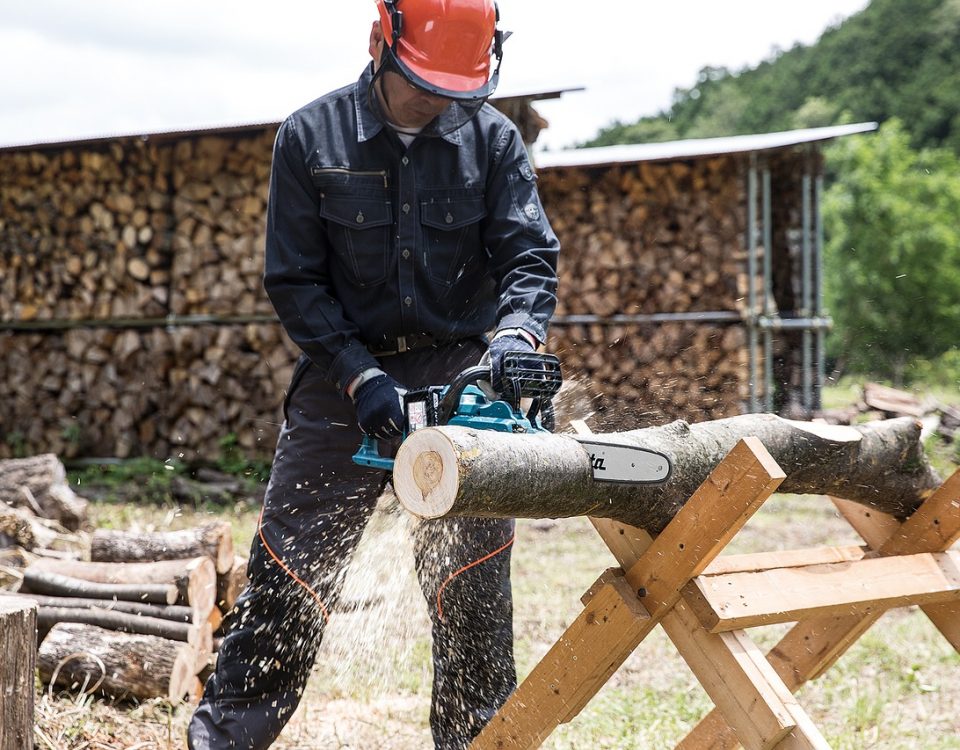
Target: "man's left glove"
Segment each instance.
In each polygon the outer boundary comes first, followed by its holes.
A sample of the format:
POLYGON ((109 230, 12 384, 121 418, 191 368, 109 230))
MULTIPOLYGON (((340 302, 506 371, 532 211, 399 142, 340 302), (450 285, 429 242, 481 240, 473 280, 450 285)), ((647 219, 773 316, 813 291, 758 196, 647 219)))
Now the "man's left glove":
POLYGON ((381 439, 391 439, 401 435, 404 418, 402 404, 406 389, 390 376, 384 373, 362 383, 353 395, 353 399, 356 409, 358 425, 365 434, 381 439))
POLYGON ((503 378, 503 356, 509 352, 532 352, 536 349, 527 339, 517 335, 509 334, 493 338, 489 346, 489 351, 491 370, 491 384, 493 388, 500 396, 504 396, 505 385, 503 378))

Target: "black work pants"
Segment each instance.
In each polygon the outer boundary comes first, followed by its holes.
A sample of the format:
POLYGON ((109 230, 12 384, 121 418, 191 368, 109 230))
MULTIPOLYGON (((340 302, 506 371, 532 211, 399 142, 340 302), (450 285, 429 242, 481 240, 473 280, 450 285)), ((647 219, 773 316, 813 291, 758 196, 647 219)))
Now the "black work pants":
MULTIPOLYGON (((358 466, 350 460, 361 439, 352 403, 342 398, 314 367, 302 360, 295 371, 288 395, 283 425, 248 568, 250 582, 231 615, 232 625, 221 646, 215 673, 209 679, 188 731, 191 750, 231 748, 264 749, 274 741, 298 705, 350 559, 387 480, 384 472, 358 466)), ((464 749, 516 687, 513 646, 510 552, 515 526, 511 520, 457 518, 421 522, 414 534, 415 565, 432 621, 434 675, 430 722, 437 750, 464 749)), ((486 347, 480 339, 382 357, 381 367, 408 388, 447 383, 460 370, 476 364, 486 347)))

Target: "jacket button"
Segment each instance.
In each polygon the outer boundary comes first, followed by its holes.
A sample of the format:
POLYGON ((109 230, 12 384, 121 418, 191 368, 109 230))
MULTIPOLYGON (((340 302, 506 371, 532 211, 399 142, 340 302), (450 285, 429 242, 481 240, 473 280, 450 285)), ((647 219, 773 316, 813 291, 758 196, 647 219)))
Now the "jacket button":
POLYGON ((412 299, 410 296, 406 296, 404 300, 405 305, 409 306, 412 305, 412 299))
POLYGON ((411 208, 409 203, 404 203, 402 207, 402 210, 404 214, 409 213, 410 209, 411 208))
POLYGON ((356 223, 360 224, 364 223, 365 219, 364 215, 363 214, 361 210, 357 215, 356 218, 356 223))
POLYGON ((401 163, 405 166, 409 164, 409 160, 408 157, 404 156, 401 160, 401 163))
POLYGON ((454 219, 454 218, 449 212, 445 217, 445 221, 449 224, 453 223, 454 219))
POLYGON ((409 249, 403 249, 401 255, 404 260, 409 259, 410 255, 411 254, 409 249))

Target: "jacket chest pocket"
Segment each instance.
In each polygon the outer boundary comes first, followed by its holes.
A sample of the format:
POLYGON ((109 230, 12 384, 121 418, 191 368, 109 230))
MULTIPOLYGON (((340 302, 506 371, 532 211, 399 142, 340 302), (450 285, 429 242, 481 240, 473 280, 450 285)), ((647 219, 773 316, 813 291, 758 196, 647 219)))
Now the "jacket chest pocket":
POLYGON ((335 259, 354 283, 362 287, 375 286, 384 283, 387 278, 392 245, 391 241, 392 215, 391 205, 388 199, 371 196, 324 193, 320 203, 320 216, 327 220, 328 234, 335 253, 335 259))
POLYGON ((423 262, 427 273, 432 280, 447 285, 453 285, 462 277, 470 272, 475 264, 479 262, 483 249, 481 234, 481 221, 487 214, 486 206, 482 196, 459 198, 434 198, 421 201, 420 216, 424 240, 423 262))

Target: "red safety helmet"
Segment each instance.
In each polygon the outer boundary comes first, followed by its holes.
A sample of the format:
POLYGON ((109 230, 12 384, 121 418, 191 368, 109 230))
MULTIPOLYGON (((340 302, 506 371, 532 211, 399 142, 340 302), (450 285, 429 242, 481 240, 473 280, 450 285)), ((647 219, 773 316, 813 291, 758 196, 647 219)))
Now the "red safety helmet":
POLYGON ((498 83, 504 33, 497 28, 499 13, 494 0, 376 0, 390 62, 411 83, 429 93, 467 103, 481 103, 494 93, 498 83), (491 75, 491 55, 496 58, 496 66, 491 75))

